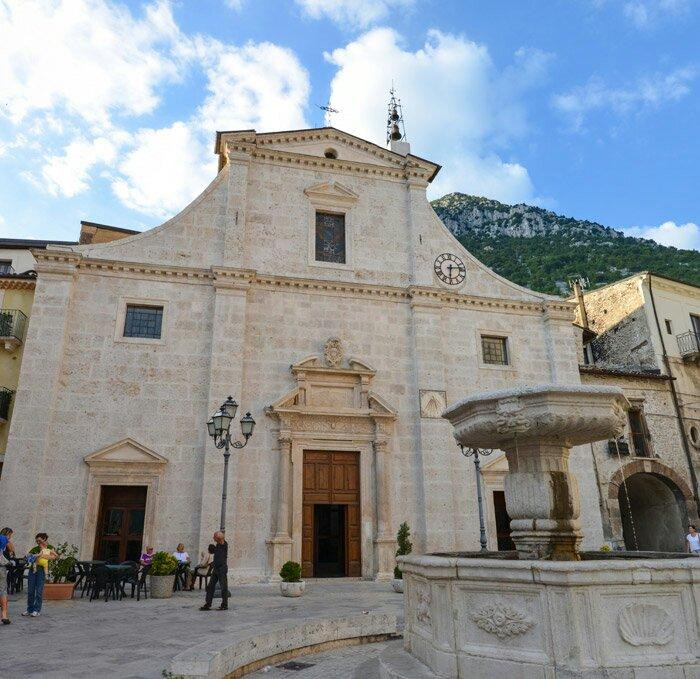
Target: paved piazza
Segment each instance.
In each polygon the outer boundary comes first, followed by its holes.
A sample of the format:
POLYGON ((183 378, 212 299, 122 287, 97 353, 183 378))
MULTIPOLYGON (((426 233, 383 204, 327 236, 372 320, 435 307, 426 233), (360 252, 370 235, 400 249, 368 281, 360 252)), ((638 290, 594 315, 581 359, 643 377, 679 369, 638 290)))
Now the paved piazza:
MULTIPOLYGON (((304 597, 297 599, 281 597, 278 584, 245 585, 233 588, 229 612, 199 612, 198 607, 203 603, 203 592, 177 593, 169 600, 88 601, 80 598, 67 602, 45 602, 41 617, 34 619, 21 618, 26 598, 20 595, 9 597, 12 625, 0 627, 0 646, 3 658, 0 677, 91 677, 155 678, 161 676, 175 655, 204 642, 221 641, 221 645, 282 623, 360 614, 364 612, 393 614, 402 618, 403 598, 393 592, 389 583, 344 580, 340 581, 309 581, 304 597)), ((316 654, 305 662, 315 662, 314 673, 290 672, 273 667, 257 674, 266 677, 315 677, 324 666, 349 668, 371 660, 385 644, 368 644, 316 654)), ((324 676, 353 676, 333 673, 324 676)))

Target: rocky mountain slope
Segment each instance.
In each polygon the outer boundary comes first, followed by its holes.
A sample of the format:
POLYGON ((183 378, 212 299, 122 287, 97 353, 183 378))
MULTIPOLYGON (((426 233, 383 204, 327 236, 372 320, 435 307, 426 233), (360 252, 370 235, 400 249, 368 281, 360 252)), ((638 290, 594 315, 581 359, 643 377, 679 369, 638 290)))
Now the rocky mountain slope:
POLYGON ((494 200, 458 193, 452 193, 432 202, 435 211, 450 230, 470 252, 501 275, 517 283, 542 292, 569 295, 567 280, 576 277, 588 278, 590 289, 618 280, 638 271, 646 270, 700 285, 700 252, 659 245, 654 241, 625 236, 622 232, 593 222, 565 217, 537 207, 522 204, 506 205, 494 200))

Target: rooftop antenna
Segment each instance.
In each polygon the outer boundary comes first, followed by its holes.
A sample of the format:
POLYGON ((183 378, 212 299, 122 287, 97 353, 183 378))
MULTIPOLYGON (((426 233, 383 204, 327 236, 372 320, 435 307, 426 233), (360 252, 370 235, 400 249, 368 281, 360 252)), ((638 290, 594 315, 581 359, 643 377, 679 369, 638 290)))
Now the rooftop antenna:
POLYGON ((339 113, 340 111, 330 106, 330 97, 326 105, 317 105, 321 110, 325 111, 325 117, 324 115, 325 122, 328 127, 332 126, 332 118, 333 114, 339 113))

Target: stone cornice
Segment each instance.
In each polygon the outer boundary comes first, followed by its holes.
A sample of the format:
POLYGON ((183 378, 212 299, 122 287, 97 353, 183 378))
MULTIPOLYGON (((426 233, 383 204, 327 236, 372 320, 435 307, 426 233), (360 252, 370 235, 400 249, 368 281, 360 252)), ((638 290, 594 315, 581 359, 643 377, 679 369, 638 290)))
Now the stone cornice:
POLYGON ((221 137, 218 151, 225 157, 227 162, 235 158, 242 160, 251 157, 279 165, 293 165, 314 170, 327 170, 351 173, 397 181, 408 181, 414 183, 428 183, 439 169, 438 165, 411 155, 404 157, 360 139, 333 129, 313 129, 288 132, 259 134, 253 130, 238 132, 227 132, 219 133, 221 137), (388 166, 349 160, 328 158, 270 148, 274 144, 320 140, 338 141, 350 147, 358 149, 392 165, 388 166))
POLYGON ((700 298, 700 288, 689 284, 685 284, 681 282, 665 278, 652 274, 649 275, 653 278, 653 288, 656 289, 664 290, 688 297, 700 298))
POLYGON ((519 300, 460 294, 436 287, 414 286, 407 287, 284 276, 264 275, 253 270, 227 267, 195 268, 100 259, 83 258, 78 253, 42 251, 37 257, 41 272, 56 273, 76 271, 90 275, 108 275, 143 278, 158 278, 192 284, 212 285, 217 288, 229 288, 243 290, 253 287, 274 290, 370 298, 399 302, 409 302, 415 307, 450 308, 468 308, 477 310, 524 314, 545 313, 550 317, 565 320, 569 319, 575 304, 567 301, 533 300, 519 300))
POLYGON ((74 273, 78 264, 82 258, 81 254, 70 251, 58 250, 37 250, 32 250, 33 255, 37 261, 36 270, 38 274, 58 274, 65 275, 74 273))

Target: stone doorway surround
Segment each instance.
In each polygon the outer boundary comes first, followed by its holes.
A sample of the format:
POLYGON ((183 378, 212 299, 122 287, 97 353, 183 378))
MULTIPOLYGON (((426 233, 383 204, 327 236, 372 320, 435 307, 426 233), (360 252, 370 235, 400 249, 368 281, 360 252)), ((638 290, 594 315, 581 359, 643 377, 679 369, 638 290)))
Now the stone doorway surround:
POLYGON ((392 446, 396 411, 369 388, 376 371, 364 362, 351 358, 343 366, 343 352, 340 340, 333 338, 326 343, 323 360, 317 356, 311 356, 291 366, 291 372, 297 383, 295 389, 266 409, 266 413, 278 421, 279 464, 277 506, 275 532, 268 540, 268 578, 275 580, 283 563, 290 559, 301 563, 302 535, 303 460, 305 450, 359 452, 360 470, 361 574, 364 579, 390 580, 393 576, 395 544, 392 511, 393 493, 392 446))
POLYGON ((92 559, 94 550, 102 486, 143 486, 147 488, 143 536, 143 545, 154 544, 157 532, 156 521, 159 490, 168 462, 166 458, 130 438, 125 438, 85 457, 84 460, 89 469, 87 495, 84 513, 80 555, 80 559, 92 559))

